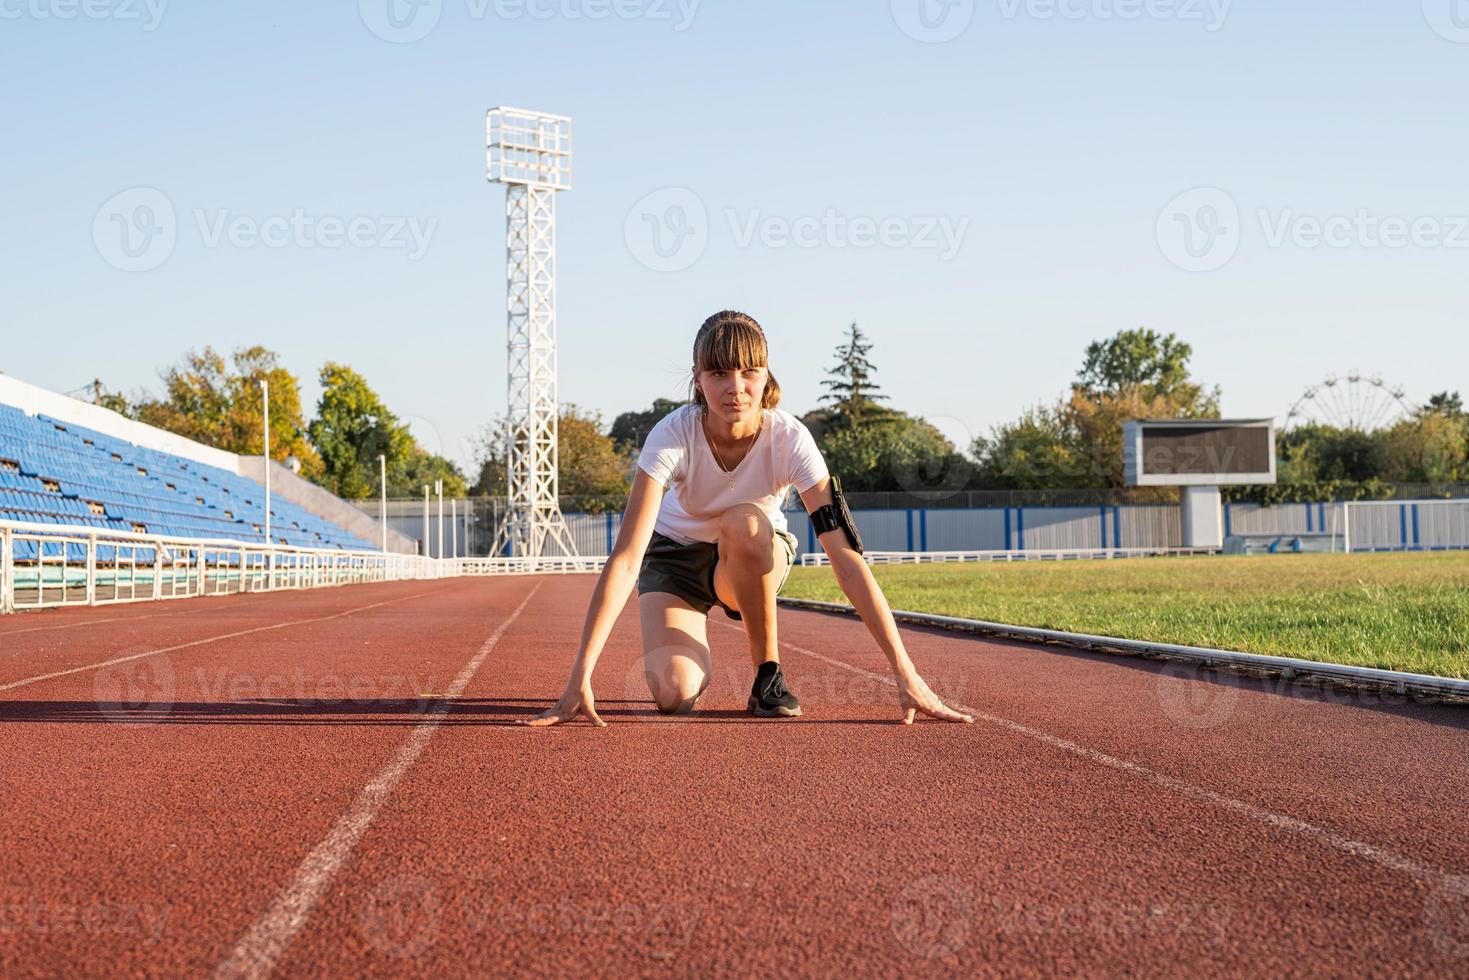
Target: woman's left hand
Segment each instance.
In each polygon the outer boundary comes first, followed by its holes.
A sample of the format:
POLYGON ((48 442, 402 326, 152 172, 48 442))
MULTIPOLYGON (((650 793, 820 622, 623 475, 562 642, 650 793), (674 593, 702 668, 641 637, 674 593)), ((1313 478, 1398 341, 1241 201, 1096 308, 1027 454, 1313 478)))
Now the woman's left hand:
POLYGON ((915 671, 911 670, 897 678, 897 683, 900 702, 904 710, 903 724, 911 725, 917 712, 940 720, 965 723, 973 723, 973 717, 950 708, 939 699, 915 671))

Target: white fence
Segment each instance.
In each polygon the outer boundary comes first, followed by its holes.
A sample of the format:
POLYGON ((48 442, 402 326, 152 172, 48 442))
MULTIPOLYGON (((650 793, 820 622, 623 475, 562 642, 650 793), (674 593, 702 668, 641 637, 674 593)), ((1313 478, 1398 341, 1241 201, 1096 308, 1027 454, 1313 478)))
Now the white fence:
POLYGON ((70 605, 95 605, 199 596, 321 587, 367 582, 437 578, 452 572, 447 563, 394 554, 269 546, 223 539, 191 538, 105 530, 92 527, 0 521, 0 612, 70 605))

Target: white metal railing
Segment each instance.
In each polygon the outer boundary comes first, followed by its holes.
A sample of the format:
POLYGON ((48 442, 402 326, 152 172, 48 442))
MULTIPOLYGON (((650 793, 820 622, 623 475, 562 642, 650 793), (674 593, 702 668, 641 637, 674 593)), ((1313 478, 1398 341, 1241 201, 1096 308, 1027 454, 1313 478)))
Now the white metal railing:
POLYGON ((195 538, 100 529, 93 527, 0 521, 0 613, 69 605, 95 605, 209 595, 323 587, 355 583, 437 578, 456 573, 450 562, 407 555, 276 546, 225 539, 195 538))
POLYGON ((468 576, 484 576, 489 575, 600 572, 607 561, 607 556, 547 556, 535 558, 518 557, 466 558, 445 560, 445 564, 453 569, 450 574, 468 576))
MULTIPOLYGON (((1107 549, 1050 549, 904 552, 891 551, 865 552, 863 556, 869 564, 908 564, 972 562, 1056 561, 1061 560, 1102 560, 1152 556, 1200 555, 1217 554, 1219 549, 1197 548, 1111 548, 1107 549)), ((828 556, 823 552, 807 552, 801 556, 799 564, 808 567, 822 567, 829 564, 828 556)))

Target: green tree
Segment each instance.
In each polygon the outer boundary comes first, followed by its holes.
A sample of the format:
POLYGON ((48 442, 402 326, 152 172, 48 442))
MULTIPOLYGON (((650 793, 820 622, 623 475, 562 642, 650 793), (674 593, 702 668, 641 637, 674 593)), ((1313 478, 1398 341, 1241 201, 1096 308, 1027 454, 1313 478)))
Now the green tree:
POLYGON ((1161 396, 1174 412, 1167 417, 1218 417, 1218 390, 1207 391, 1190 376, 1188 363, 1192 355, 1191 345, 1181 341, 1173 334, 1161 335, 1150 329, 1121 330, 1111 338, 1089 344, 1073 387, 1089 396, 1133 394, 1149 402, 1161 396))
POLYGON ((983 487, 993 489, 1054 489, 1086 486, 1092 480, 1085 460, 1076 456, 1077 441, 1067 427, 1067 419, 1057 406, 1039 405, 1024 412, 1018 420, 993 428, 990 437, 977 437, 970 451, 980 462, 977 482, 983 487))
POLYGON ((135 406, 138 420, 214 447, 241 454, 258 455, 262 453, 264 403, 259 382, 268 381, 270 404, 271 441, 269 457, 280 462, 293 455, 301 462, 301 475, 318 482, 325 471, 321 460, 308 440, 301 407, 299 380, 279 364, 278 355, 259 345, 235 349, 230 362, 207 345, 202 352, 188 351, 180 363, 162 373, 166 393, 161 399, 144 398, 135 406))
POLYGON ((108 390, 100 379, 95 380, 84 387, 83 391, 89 397, 91 404, 108 409, 129 418, 135 417, 135 408, 131 401, 122 393, 108 390))
POLYGON ((422 493, 422 486, 428 486, 432 490, 436 480, 443 479, 443 493, 445 497, 465 497, 468 491, 468 482, 460 469, 451 461, 439 455, 430 453, 417 446, 405 462, 402 480, 408 491, 404 496, 417 496, 422 493))
POLYGON ((849 328, 847 338, 835 351, 836 364, 827 371, 829 378, 821 383, 829 392, 818 399, 820 403, 830 403, 840 427, 856 430, 866 419, 881 418, 882 408, 875 403, 888 398, 873 379, 876 369, 867 356, 873 346, 854 321, 849 328))
POLYGON ((420 491, 421 483, 410 478, 410 468, 421 451, 405 423, 400 423, 362 376, 347 365, 327 361, 318 374, 323 391, 317 405, 317 416, 309 425, 308 434, 324 465, 323 485, 343 499, 360 499, 378 495, 380 481, 379 454, 386 457, 388 495, 396 497, 411 496, 420 491))
MULTIPOLYGON (((636 450, 624 443, 621 449, 602 428, 602 418, 599 412, 582 410, 573 404, 562 405, 558 421, 558 489, 562 496, 623 497, 630 489, 636 450)), ((477 475, 472 493, 502 497, 507 491, 507 434, 503 418, 481 428, 476 440, 477 475)), ((599 502, 591 501, 586 504, 592 510, 599 509, 599 502)))
POLYGON ((844 490, 949 494, 965 487, 974 465, 931 423, 895 410, 886 410, 879 420, 870 419, 859 427, 830 430, 818 444, 831 472, 841 477, 844 490))
POLYGON ((1189 375, 1190 346, 1171 334, 1164 336, 1148 329, 1122 330, 1111 338, 1089 344, 1070 393, 1052 404, 1027 411, 1019 420, 995 428, 989 437, 976 440, 972 450, 979 460, 979 485, 996 489, 1116 488, 1124 485, 1122 426, 1127 422, 1147 418, 1217 418, 1219 411, 1219 389, 1207 389, 1189 375))
POLYGON ((659 397, 649 410, 624 412, 618 415, 612 424, 609 434, 614 444, 621 452, 640 449, 649 432, 657 422, 686 403, 659 397))

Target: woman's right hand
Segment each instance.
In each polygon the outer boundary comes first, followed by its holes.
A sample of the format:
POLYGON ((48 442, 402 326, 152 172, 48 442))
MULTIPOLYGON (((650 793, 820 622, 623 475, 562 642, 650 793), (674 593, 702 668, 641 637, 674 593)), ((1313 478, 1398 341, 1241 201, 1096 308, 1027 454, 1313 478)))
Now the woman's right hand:
POLYGON ((570 722, 580 715, 585 715, 596 727, 607 727, 607 723, 602 720, 596 712, 593 694, 589 681, 581 684, 570 684, 556 705, 533 718, 518 723, 525 725, 540 727, 570 722))

